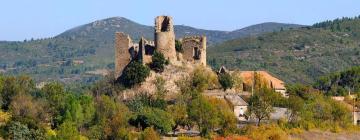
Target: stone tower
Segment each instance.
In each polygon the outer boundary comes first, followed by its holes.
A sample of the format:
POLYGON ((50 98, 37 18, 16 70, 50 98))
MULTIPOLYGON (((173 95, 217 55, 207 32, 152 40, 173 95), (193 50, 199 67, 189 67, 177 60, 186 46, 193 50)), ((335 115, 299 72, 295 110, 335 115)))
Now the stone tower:
POLYGON ((114 75, 116 79, 121 76, 122 72, 126 66, 130 63, 131 59, 131 56, 129 52, 129 48, 132 46, 132 42, 131 38, 127 35, 123 33, 119 32, 116 32, 115 37, 115 70, 114 75))
POLYGON ((172 17, 168 16, 157 16, 155 20, 155 42, 156 50, 161 53, 171 62, 176 60, 175 40, 175 36, 172 17))

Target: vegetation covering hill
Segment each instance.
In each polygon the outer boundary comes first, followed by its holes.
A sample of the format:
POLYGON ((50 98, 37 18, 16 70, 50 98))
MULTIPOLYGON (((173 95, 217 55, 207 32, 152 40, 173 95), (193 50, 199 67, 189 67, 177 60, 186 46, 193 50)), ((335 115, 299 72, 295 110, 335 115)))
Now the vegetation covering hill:
MULTIPOLYGON (((71 29, 57 36, 57 37, 75 39, 84 39, 89 41, 93 40, 97 42, 102 42, 106 41, 108 42, 112 42, 114 38, 114 33, 118 31, 124 32, 130 35, 133 40, 139 40, 141 36, 152 40, 154 36, 153 32, 154 30, 153 26, 142 25, 128 19, 120 17, 107 18, 109 19, 100 20, 87 24, 71 29)), ((240 29, 229 32, 225 31, 214 30, 210 30, 198 29, 193 27, 181 25, 176 25, 174 26, 176 37, 179 38, 183 37, 187 35, 206 35, 210 44, 219 43, 228 40, 253 35, 257 35, 262 33, 269 32, 284 30, 292 28, 297 28, 304 27, 304 25, 290 24, 268 22, 254 25, 240 29)))
POLYGON ((354 93, 360 93, 360 66, 356 66, 358 67, 352 67, 352 68, 345 71, 338 72, 332 73, 328 75, 320 77, 315 84, 314 87, 321 90, 325 92, 325 94, 333 96, 344 96, 348 95, 349 92, 354 93))
MULTIPOLYGON (((153 84, 157 86, 153 95, 141 90, 137 91, 134 97, 124 98, 125 90, 133 90, 135 87, 124 87, 121 82, 114 82, 113 78, 104 79, 94 84, 88 84, 88 87, 78 91, 70 90, 58 83, 49 83, 40 89, 35 87, 34 82, 31 78, 24 76, 0 76, 0 139, 9 139, 63 140, 72 139, 80 140, 84 139, 107 140, 119 139, 160 140, 160 136, 171 136, 182 130, 191 130, 183 136, 178 133, 178 139, 246 139, 262 140, 269 139, 284 140, 290 137, 308 137, 312 135, 312 130, 318 130, 316 135, 322 134, 326 131, 337 132, 343 132, 343 134, 332 134, 333 138, 342 138, 346 133, 346 138, 359 137, 360 126, 353 125, 350 107, 343 103, 334 100, 309 86, 295 85, 288 87, 289 98, 286 98, 266 86, 268 84, 261 82, 261 76, 254 76, 254 93, 245 99, 248 104, 246 115, 252 118, 246 123, 239 123, 233 112, 233 106, 218 95, 208 96, 205 91, 212 89, 218 81, 224 89, 233 87, 223 83, 222 81, 237 81, 237 76, 227 73, 232 76, 227 78, 222 74, 218 75, 213 71, 201 66, 200 65, 186 75, 177 80, 176 84, 180 89, 176 96, 170 100, 166 98, 170 89, 164 84, 168 81, 159 77, 153 84), (276 110, 272 107, 286 107, 289 111, 282 120, 270 120, 270 114, 276 110), (185 137, 187 134, 199 136, 195 138, 185 137), (257 122, 253 123, 254 118, 257 122)), ((136 81, 135 86, 144 81, 149 74, 143 75, 137 72, 144 70, 148 72, 148 66, 135 61, 128 68, 127 74, 138 77, 131 79, 136 81)), ((350 101, 359 104, 358 96, 354 96, 356 100, 350 101)), ((155 73, 166 75, 167 68, 164 72, 158 71, 155 73)), ((242 85, 241 82, 233 85, 242 85)), ((315 137, 322 139, 321 135, 315 137)))
MULTIPOLYGON (((80 81, 87 82, 91 82, 100 78, 99 74, 105 74, 107 69, 113 70, 114 64, 114 34, 118 31, 124 32, 128 34, 136 41, 142 36, 151 39, 153 38, 153 26, 142 25, 122 17, 115 17, 97 21, 71 29, 55 37, 43 39, 29 40, 14 42, 10 42, 4 41, 0 42, 0 73, 13 74, 25 74, 34 77, 36 81, 43 81, 60 80, 64 82, 80 81)), ((299 27, 301 25, 276 24, 276 25, 267 23, 250 27, 250 29, 246 28, 232 32, 206 30, 193 28, 188 26, 176 25, 175 30, 177 38, 186 35, 201 35, 205 34, 208 38, 209 43, 218 43, 235 38, 258 34, 262 32, 281 30, 280 28, 286 29, 299 27)))
POLYGON ((337 71, 346 69, 360 64, 360 16, 353 18, 347 18, 337 19, 333 21, 327 21, 315 24, 310 27, 305 27, 283 31, 267 33, 262 35, 231 40, 208 49, 208 63, 214 67, 218 67, 224 65, 230 68, 237 68, 243 70, 257 70, 264 69, 269 71, 288 82, 293 82, 310 83, 314 81, 314 77, 337 71))

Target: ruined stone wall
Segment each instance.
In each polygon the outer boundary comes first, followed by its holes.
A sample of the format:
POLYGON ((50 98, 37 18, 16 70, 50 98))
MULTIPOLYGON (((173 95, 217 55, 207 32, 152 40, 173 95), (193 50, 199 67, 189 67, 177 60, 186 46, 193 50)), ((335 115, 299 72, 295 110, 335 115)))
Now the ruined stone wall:
POLYGON ((132 42, 131 38, 127 35, 123 33, 119 32, 118 31, 115 35, 115 68, 114 75, 116 79, 121 75, 124 69, 128 64, 131 60, 131 56, 129 50, 130 47, 132 47, 132 42))
POLYGON ((155 20, 155 42, 156 50, 161 53, 165 56, 165 58, 169 59, 170 61, 171 62, 176 60, 175 39, 175 35, 174 30, 172 17, 166 16, 157 16, 155 20))
POLYGON ((206 65, 206 36, 200 36, 186 37, 182 40, 183 50, 183 55, 179 54, 179 59, 181 55, 182 60, 177 60, 177 54, 175 48, 175 36, 172 17, 167 16, 158 16, 155 20, 155 41, 149 41, 141 37, 139 44, 133 43, 129 35, 123 33, 117 32, 115 35, 115 70, 114 74, 115 78, 120 77, 125 67, 133 60, 138 60, 144 64, 148 64, 152 62, 152 57, 155 50, 161 53, 173 64, 175 64, 184 60, 196 64, 201 64, 206 65))
POLYGON ((144 64, 148 64, 152 62, 152 56, 154 52, 155 48, 154 43, 151 41, 149 41, 142 37, 139 43, 139 45, 138 60, 139 60, 144 64))
POLYGON ((136 59, 140 60, 143 64, 145 64, 143 60, 143 59, 145 55, 145 47, 147 40, 142 37, 141 38, 139 42, 138 57, 137 55, 138 58, 136 59))
POLYGON ((202 64, 206 66, 206 37, 204 36, 193 36, 191 37, 186 37, 182 39, 183 56, 183 60, 194 63, 198 63, 202 64))
POLYGON ((200 63, 204 65, 205 67, 207 64, 207 58, 206 60, 207 56, 207 40, 206 36, 202 36, 202 50, 201 48, 202 52, 200 58, 200 63))

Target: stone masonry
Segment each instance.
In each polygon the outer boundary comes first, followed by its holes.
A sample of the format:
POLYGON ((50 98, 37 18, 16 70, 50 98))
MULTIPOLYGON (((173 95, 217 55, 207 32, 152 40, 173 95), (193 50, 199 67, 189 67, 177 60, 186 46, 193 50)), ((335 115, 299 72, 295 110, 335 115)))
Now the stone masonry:
POLYGON ((132 45, 132 42, 130 37, 128 36, 130 35, 124 35, 126 34, 122 33, 117 32, 115 35, 115 74, 115 78, 121 76, 122 72, 126 66, 131 60, 129 49, 132 45))
POLYGON ((165 58, 169 59, 170 63, 171 62, 176 60, 175 39, 175 35, 174 30, 172 17, 166 16, 157 16, 155 20, 155 42, 156 50, 161 53, 164 54, 165 58))
POLYGON ((174 62, 180 62, 184 61, 189 62, 193 64, 199 64, 206 65, 206 36, 201 36, 185 37, 181 39, 183 50, 183 54, 176 52, 175 45, 175 36, 172 17, 168 16, 158 16, 155 20, 155 31, 154 35, 155 41, 149 41, 142 37, 141 38, 138 44, 132 42, 131 38, 127 34, 119 32, 115 33, 115 70, 114 75, 116 79, 120 77, 123 71, 128 64, 132 61, 136 60, 145 64, 150 64, 152 61, 152 56, 155 51, 162 53, 170 62, 171 65, 174 62), (182 58, 177 58, 177 53, 181 54, 182 58))
POLYGON ((206 66, 206 37, 204 36, 194 36, 190 37, 187 37, 183 38, 181 42, 182 42, 183 54, 183 59, 189 62, 194 63, 198 63, 202 64, 206 66))

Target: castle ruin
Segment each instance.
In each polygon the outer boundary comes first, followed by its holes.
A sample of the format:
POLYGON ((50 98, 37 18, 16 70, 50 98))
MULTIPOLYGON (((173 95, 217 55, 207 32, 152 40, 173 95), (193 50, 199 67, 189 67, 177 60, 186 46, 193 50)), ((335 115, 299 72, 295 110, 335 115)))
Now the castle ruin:
POLYGON ((190 37, 185 37, 182 39, 181 39, 183 51, 183 59, 184 59, 189 62, 198 63, 205 65, 206 65, 206 37, 204 36, 192 36, 190 37))
POLYGON ((149 41, 142 37, 138 44, 133 42, 129 35, 121 32, 115 32, 115 70, 114 75, 116 79, 121 76, 123 71, 128 64, 132 61, 136 60, 145 64, 150 64, 152 61, 152 56, 155 51, 162 53, 167 60, 169 60, 170 64, 174 64, 180 62, 188 63, 193 64, 199 64, 206 65, 206 36, 188 36, 180 39, 182 46, 183 52, 176 52, 175 45, 175 35, 173 21, 172 17, 168 16, 159 16, 155 18, 155 28, 154 35, 155 41, 149 41))
POLYGON ((174 30, 172 17, 166 16, 158 16, 155 20, 155 40, 156 50, 161 53, 171 62, 175 60, 176 60, 175 38, 175 35, 174 30))

